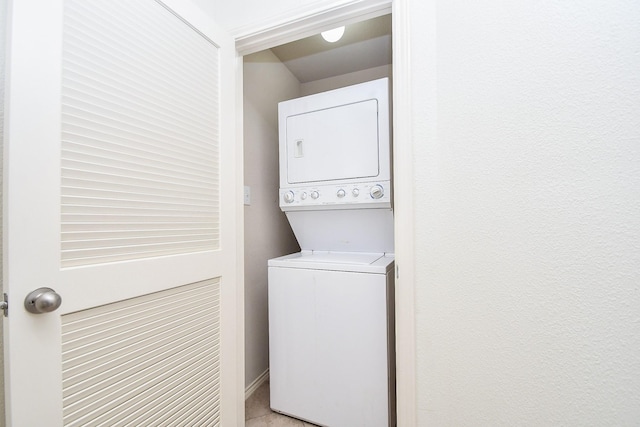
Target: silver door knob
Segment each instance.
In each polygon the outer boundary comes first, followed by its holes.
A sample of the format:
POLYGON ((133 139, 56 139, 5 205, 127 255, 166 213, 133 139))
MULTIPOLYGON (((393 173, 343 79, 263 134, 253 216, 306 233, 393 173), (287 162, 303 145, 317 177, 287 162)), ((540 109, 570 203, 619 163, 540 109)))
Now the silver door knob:
POLYGON ((60 295, 50 288, 44 287, 35 290, 28 294, 24 302, 25 309, 31 313, 38 314, 51 312, 60 307, 62 299, 60 295))

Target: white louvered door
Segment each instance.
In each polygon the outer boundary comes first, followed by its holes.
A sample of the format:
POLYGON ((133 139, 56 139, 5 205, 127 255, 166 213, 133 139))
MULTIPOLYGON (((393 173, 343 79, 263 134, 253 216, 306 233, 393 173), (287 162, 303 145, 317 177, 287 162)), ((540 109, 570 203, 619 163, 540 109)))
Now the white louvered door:
POLYGON ((237 250, 238 175, 236 169, 233 41, 186 0, 14 0, 9 7, 10 31, 5 149, 5 288, 11 301, 6 326, 7 425, 15 427, 100 426, 236 426, 242 394, 238 344, 237 250), (51 287, 63 298, 61 307, 52 313, 30 314, 22 307, 26 294, 39 287, 51 287))

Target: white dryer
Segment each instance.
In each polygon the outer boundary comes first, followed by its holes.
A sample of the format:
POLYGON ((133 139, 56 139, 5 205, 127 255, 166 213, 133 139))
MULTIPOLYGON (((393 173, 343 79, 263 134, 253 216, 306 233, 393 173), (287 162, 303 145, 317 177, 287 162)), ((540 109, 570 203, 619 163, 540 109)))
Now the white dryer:
POLYGON ((271 409, 323 426, 395 426, 395 377, 393 309, 393 228, 388 79, 370 82, 279 103, 280 165, 280 207, 285 212, 301 247, 301 252, 268 261, 271 409))

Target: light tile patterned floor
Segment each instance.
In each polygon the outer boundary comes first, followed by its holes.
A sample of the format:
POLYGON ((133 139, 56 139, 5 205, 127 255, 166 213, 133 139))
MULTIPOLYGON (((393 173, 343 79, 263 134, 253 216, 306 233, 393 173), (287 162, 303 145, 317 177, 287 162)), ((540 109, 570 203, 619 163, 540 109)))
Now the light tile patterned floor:
POLYGON ((318 427, 313 424, 308 423, 297 419, 273 412, 270 408, 269 401, 269 382, 267 381, 258 388, 245 402, 245 427, 318 427))

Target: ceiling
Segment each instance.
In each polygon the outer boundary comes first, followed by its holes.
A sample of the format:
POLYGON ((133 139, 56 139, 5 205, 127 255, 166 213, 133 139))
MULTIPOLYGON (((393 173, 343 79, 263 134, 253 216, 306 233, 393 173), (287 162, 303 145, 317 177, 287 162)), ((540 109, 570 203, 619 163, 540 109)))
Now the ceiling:
POLYGON ((385 15, 377 18, 348 25, 343 36, 338 42, 332 43, 326 42, 320 34, 272 48, 272 51, 295 76, 302 83, 323 79, 379 66, 392 64, 391 43, 391 15, 385 15))

